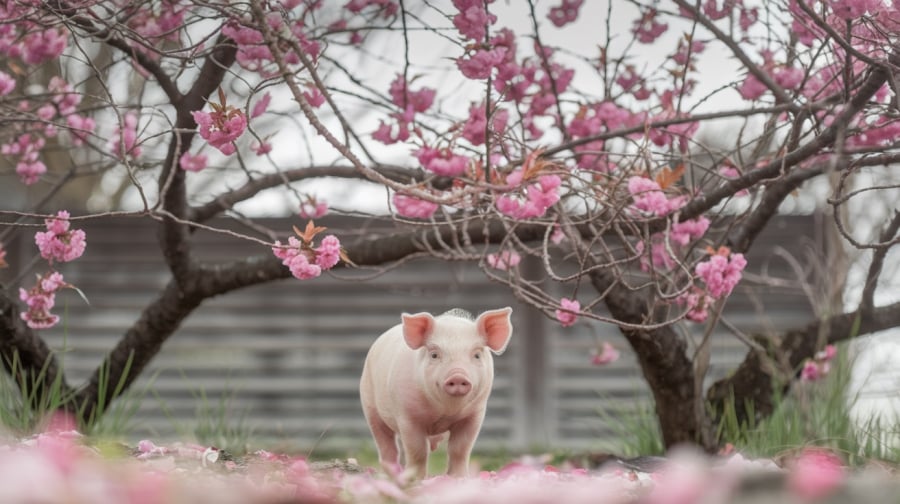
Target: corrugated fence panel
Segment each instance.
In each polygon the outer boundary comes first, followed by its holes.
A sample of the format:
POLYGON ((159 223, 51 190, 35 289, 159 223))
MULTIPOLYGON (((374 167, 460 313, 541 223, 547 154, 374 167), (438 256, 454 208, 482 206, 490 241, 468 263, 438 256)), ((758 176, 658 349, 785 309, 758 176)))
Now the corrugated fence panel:
MULTIPOLYGON (((580 324, 566 329, 514 300, 506 287, 487 280, 474 264, 417 259, 369 280, 371 271, 348 271, 303 282, 292 279, 251 287, 209 300, 192 314, 166 344, 135 387, 154 390, 144 396, 135 422, 139 431, 162 437, 174 435, 178 425, 189 425, 205 399, 213 409, 223 400, 231 419, 252 427, 257 438, 285 440, 299 446, 333 449, 354 448, 370 442, 358 399, 358 379, 368 346, 383 331, 399 322, 400 312, 441 312, 456 306, 475 312, 507 305, 514 306, 514 338, 507 352, 495 359, 497 376, 479 446, 518 449, 539 445, 580 448, 602 441, 613 432, 597 411, 602 409, 626 417, 648 393, 632 354, 617 329, 601 324, 580 324), (588 352, 601 341, 611 341, 623 354, 620 361, 601 368, 590 366, 588 352)), ((64 323, 44 335, 63 360, 68 377, 75 384, 88 377, 107 352, 166 284, 169 275, 159 256, 154 222, 145 220, 113 219, 84 222, 89 244, 83 258, 60 267, 67 279, 86 293, 90 307, 70 292, 58 297, 59 314, 65 313, 64 323)), ((805 321, 810 309, 797 288, 765 289, 765 322, 759 316, 760 290, 748 285, 743 292, 729 301, 728 317, 744 330, 792 325, 805 321)), ((200 257, 231 261, 249 254, 269 254, 267 247, 202 230, 193 238, 200 257)), ((743 357, 745 347, 731 335, 714 334, 712 376, 720 377, 743 357)), ((783 218, 783 224, 761 240, 782 245, 799 234, 809 234, 809 218, 783 218)), ((10 260, 24 263, 37 252, 21 232, 11 248, 10 260)), ((270 220, 265 223, 273 229, 290 229, 290 220, 270 220)), ((771 267, 769 273, 789 276, 783 268, 771 267)))

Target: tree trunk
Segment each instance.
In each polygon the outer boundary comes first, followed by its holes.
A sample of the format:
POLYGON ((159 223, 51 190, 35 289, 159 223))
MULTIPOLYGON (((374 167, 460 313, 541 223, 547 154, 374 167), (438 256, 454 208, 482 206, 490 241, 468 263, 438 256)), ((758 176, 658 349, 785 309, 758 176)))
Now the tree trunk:
MULTIPOLYGON (((636 354, 644 376, 652 392, 664 445, 668 449, 681 444, 694 444, 709 452, 716 452, 717 445, 712 424, 696 381, 693 363, 688 355, 687 342, 670 325, 653 330, 622 329, 623 334, 636 354)), ((610 274, 601 270, 596 270, 591 273, 592 284, 598 292, 608 292, 605 302, 613 317, 623 322, 637 325, 652 322, 652 314, 648 303, 641 293, 626 289, 610 274)))

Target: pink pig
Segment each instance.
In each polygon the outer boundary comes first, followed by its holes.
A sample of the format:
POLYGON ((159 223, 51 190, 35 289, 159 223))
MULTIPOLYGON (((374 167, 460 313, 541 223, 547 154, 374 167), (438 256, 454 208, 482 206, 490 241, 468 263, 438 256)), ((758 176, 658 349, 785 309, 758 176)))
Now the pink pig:
POLYGON ((377 446, 380 463, 387 469, 398 466, 399 458, 398 438, 403 450, 407 473, 416 478, 426 477, 428 454, 448 432, 448 475, 466 477, 471 451, 484 419, 486 404, 493 383, 493 359, 490 352, 500 354, 505 350, 512 333, 510 307, 485 312, 473 321, 469 312, 455 309, 434 318, 430 313, 402 314, 402 323, 388 330, 374 342, 368 353, 362 373, 360 391, 363 410, 377 446))

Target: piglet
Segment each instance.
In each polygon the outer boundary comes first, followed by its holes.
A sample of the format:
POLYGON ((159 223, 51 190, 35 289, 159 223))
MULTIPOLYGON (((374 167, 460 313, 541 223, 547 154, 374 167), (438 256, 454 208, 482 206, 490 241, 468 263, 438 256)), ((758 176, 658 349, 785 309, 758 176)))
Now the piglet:
POLYGON ((475 319, 465 310, 453 310, 436 317, 428 313, 402 314, 402 323, 383 333, 370 348, 362 372, 360 392, 364 413, 378 449, 380 463, 386 470, 399 465, 399 448, 403 449, 407 475, 416 478, 426 477, 428 454, 448 432, 448 475, 460 477, 467 475, 471 451, 484 419, 486 404, 493 384, 493 360, 491 352, 499 355, 505 350, 512 333, 510 307, 485 312, 475 319))

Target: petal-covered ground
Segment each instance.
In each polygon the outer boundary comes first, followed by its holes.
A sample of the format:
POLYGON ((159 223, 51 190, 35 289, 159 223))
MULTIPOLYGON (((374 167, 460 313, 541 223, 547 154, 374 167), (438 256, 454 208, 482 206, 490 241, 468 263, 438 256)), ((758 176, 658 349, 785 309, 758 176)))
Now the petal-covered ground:
POLYGON ((27 439, 7 439, 0 447, 0 503, 131 503, 142 504, 197 503, 368 503, 391 502, 429 503, 547 503, 594 504, 619 503, 666 504, 829 502, 880 503, 900 495, 897 478, 891 469, 848 470, 834 453, 815 449, 799 451, 780 467, 770 460, 750 461, 738 454, 713 459, 685 452, 641 467, 615 460, 595 469, 547 466, 538 458, 527 457, 510 463, 498 471, 484 471, 465 479, 434 477, 418 483, 360 466, 354 461, 311 462, 304 459, 261 451, 238 457, 212 447, 178 443, 164 446, 142 440, 136 448, 114 443, 88 444, 78 432, 44 433, 27 439))

